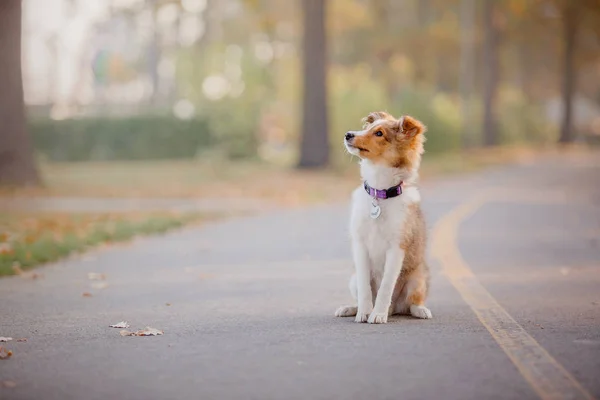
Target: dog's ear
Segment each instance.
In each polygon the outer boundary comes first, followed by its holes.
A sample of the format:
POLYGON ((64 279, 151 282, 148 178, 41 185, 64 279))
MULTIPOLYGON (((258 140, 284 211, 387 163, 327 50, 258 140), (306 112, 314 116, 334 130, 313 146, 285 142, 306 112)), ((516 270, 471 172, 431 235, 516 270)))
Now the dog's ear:
POLYGON ((418 120, 412 117, 407 115, 408 116, 404 116, 398 120, 398 125, 400 133, 401 133, 409 137, 414 137, 425 132, 426 128, 424 124, 418 120))
POLYGON ((365 127, 370 124, 380 119, 392 119, 393 117, 389 114, 383 111, 378 111, 380 112, 373 112, 369 113, 366 117, 362 119, 363 127, 365 127))

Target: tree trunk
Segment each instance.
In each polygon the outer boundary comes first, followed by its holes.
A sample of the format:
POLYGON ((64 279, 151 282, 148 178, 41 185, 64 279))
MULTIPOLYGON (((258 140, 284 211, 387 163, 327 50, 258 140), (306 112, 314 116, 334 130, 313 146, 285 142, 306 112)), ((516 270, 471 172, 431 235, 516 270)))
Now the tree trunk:
POLYGON ((573 95, 575 84, 576 75, 574 65, 574 56, 575 52, 578 21, 578 8, 574 1, 567 4, 563 14, 563 39, 564 43, 562 95, 563 113, 559 143, 570 143, 574 141, 574 135, 572 123, 573 117, 572 107, 573 105, 573 95))
POLYGON ((159 5, 157 0, 149 0, 146 5, 151 9, 152 21, 152 38, 149 45, 148 54, 148 72, 150 76, 152 88, 152 92, 149 101, 150 105, 156 106, 159 98, 160 82, 160 76, 158 70, 158 66, 160 62, 161 54, 161 50, 159 46, 160 38, 158 22, 158 9, 159 5))
MULTIPOLYGON (((431 58, 430 54, 430 50, 428 46, 418 46, 414 48, 415 53, 413 57, 415 69, 414 74, 414 79, 417 84, 420 84, 427 81, 427 68, 431 58)), ((432 5, 430 4, 430 0, 416 0, 417 12, 417 22, 421 27, 425 27, 429 24, 432 5)))
POLYGON ((25 110, 22 80, 21 61, 21 0, 1 0, 0 5, 0 158, 0 184, 21 186, 39 184, 39 176, 34 159, 31 141, 26 128, 25 110))
POLYGON ((483 101, 484 105, 483 128, 483 142, 484 146, 493 146, 498 144, 498 135, 496 121, 496 101, 499 77, 498 47, 499 37, 498 28, 496 24, 496 0, 485 0, 484 5, 484 16, 483 20, 484 28, 484 44, 483 55, 484 59, 483 84, 483 101))
POLYGON ((460 61, 460 68, 459 85, 461 101, 462 131, 462 147, 467 148, 473 146, 473 135, 472 122, 473 118, 472 107, 472 99, 474 72, 474 39, 475 33, 474 29, 475 15, 475 0, 461 0, 460 7, 461 34, 460 45, 461 50, 460 61))
POLYGON ((303 168, 315 168, 327 166, 329 161, 328 115, 327 108, 326 53, 325 14, 325 0, 302 0, 304 15, 304 42, 303 69, 304 83, 302 132, 300 160, 298 167, 303 168))

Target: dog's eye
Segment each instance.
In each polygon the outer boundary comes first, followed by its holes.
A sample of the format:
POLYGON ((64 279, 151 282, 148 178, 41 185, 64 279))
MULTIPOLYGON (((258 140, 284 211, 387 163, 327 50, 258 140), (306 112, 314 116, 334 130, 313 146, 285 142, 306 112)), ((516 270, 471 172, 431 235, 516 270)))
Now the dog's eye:
POLYGON ((375 136, 380 137, 384 136, 383 135, 382 131, 376 131, 375 134, 375 136))

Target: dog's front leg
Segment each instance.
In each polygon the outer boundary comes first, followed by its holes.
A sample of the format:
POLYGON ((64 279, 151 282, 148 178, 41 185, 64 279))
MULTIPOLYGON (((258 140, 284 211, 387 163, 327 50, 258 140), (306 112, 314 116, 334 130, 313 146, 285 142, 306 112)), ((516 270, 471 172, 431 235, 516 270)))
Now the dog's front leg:
POLYGON ((352 246, 353 256, 356 273, 357 297, 357 312, 355 320, 357 322, 366 322, 373 309, 373 302, 370 281, 371 280, 370 263, 366 247, 358 240, 354 240, 352 246))
POLYGON ((387 251, 382 280, 376 296, 375 305, 373 310, 368 319, 368 323, 373 323, 377 324, 382 323, 387 323, 388 316, 393 294, 394 288, 401 272, 405 253, 401 248, 395 247, 387 251))

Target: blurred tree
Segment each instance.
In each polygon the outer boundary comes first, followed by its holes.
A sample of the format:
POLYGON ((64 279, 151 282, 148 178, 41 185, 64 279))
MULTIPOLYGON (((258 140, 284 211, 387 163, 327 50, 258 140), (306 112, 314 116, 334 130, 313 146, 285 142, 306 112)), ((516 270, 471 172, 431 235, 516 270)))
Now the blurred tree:
POLYGON ((21 0, 2 0, 0 4, 0 89, 0 141, 0 184, 11 185, 35 185, 40 183, 39 175, 35 163, 31 141, 26 126, 21 64, 21 30, 22 18, 21 0))
POLYGON ((576 84, 575 57, 577 38, 582 11, 584 6, 583 2, 573 1, 569 1, 564 4, 558 5, 561 9, 561 14, 563 26, 562 32, 563 50, 562 89, 563 115, 560 132, 559 143, 570 143, 574 141, 573 120, 573 96, 576 84))
POLYGON ((303 57, 303 108, 302 129, 299 168, 308 168, 323 167, 329 164, 328 115, 327 104, 326 53, 325 12, 325 0, 302 0, 304 28, 303 57))
POLYGON ((474 69, 475 65, 474 58, 474 52, 475 48, 474 43, 474 27, 476 15, 475 0, 461 0, 460 7, 461 34, 460 39, 460 46, 461 54, 460 59, 459 86, 461 101, 462 125, 462 147, 472 147, 473 141, 472 122, 473 118, 472 107, 472 95, 474 80, 474 69))
POLYGON ((493 146, 498 144, 498 135, 496 119, 496 104, 499 80, 499 62, 498 58, 499 36, 497 8, 497 0, 484 0, 483 11, 484 42, 483 55, 483 104, 484 108, 483 125, 483 142, 485 146, 493 146))
POLYGON ((511 0, 514 9, 509 16, 517 16, 520 24, 515 31, 519 31, 518 36, 512 38, 521 49, 520 75, 525 85, 524 91, 529 101, 538 100, 545 100, 560 91, 562 114, 558 143, 569 143, 575 140, 573 101, 576 94, 585 93, 587 88, 597 86, 579 82, 579 78, 584 69, 598 63, 600 30, 600 0, 533 0, 527 3, 511 0), (554 69, 560 77, 548 74, 554 69), (559 83, 560 88, 555 86, 549 79, 559 83), (539 65, 545 65, 545 69, 535 68, 539 65))
POLYGON ((149 98, 151 104, 155 105, 157 101, 160 87, 160 76, 158 71, 158 67, 161 57, 160 36, 158 24, 158 10, 161 4, 156 0, 146 0, 146 7, 151 10, 152 20, 152 26, 151 30, 152 34, 152 38, 149 42, 148 55, 148 71, 151 79, 152 89, 150 99, 149 98))

